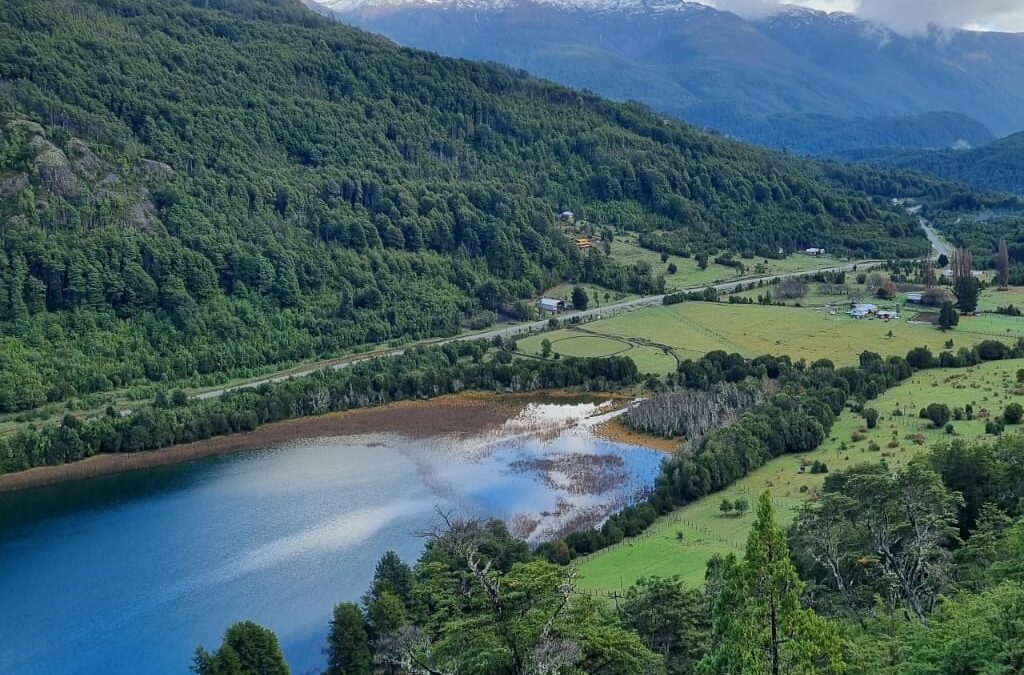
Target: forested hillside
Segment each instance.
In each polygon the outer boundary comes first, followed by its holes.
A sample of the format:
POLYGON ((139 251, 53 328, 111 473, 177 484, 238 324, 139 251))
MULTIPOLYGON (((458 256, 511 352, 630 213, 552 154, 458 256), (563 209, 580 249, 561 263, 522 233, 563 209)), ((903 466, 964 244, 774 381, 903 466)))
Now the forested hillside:
POLYGON ((0 399, 0 413, 136 383, 219 377, 371 343, 454 333, 466 326, 482 325, 560 279, 580 279, 638 293, 658 291, 660 282, 647 267, 620 269, 597 251, 584 258, 556 228, 554 213, 568 208, 596 223, 638 230, 677 230, 693 248, 769 254, 813 245, 858 255, 892 256, 923 251, 924 241, 909 218, 846 191, 841 182, 877 195, 937 189, 921 177, 864 171, 841 172, 707 135, 634 105, 616 104, 500 68, 415 52, 317 16, 292 0, 13 0, 0 5, 0 399))
POLYGON ((887 167, 924 171, 946 179, 961 181, 978 189, 1004 191, 1024 194, 1024 132, 1019 132, 978 148, 959 150, 950 149, 930 152, 920 151, 915 152, 867 151, 845 153, 848 159, 868 162, 887 167))

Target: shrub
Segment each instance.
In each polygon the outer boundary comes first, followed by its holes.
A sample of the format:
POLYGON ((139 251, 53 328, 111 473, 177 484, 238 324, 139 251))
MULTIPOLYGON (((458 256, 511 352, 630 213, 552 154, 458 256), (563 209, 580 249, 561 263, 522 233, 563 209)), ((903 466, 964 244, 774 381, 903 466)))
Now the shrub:
POLYGON ((879 414, 877 410, 872 408, 868 408, 863 411, 863 416, 866 421, 868 429, 876 428, 878 420, 879 414))
POLYGON ((1008 405, 1005 409, 1003 415, 1003 421, 1007 424, 1014 425, 1020 423, 1022 418, 1024 418, 1024 406, 1015 402, 1008 405))

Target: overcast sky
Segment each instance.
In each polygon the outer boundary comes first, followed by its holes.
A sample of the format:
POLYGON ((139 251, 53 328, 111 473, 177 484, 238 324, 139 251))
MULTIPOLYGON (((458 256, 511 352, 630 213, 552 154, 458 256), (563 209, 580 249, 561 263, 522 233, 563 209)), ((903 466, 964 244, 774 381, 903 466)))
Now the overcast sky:
POLYGON ((930 24, 951 27, 1014 32, 1024 32, 1024 0, 706 0, 708 4, 749 17, 762 16, 772 13, 785 4, 800 5, 826 11, 843 11, 883 24, 901 33, 913 33, 922 31, 930 24))

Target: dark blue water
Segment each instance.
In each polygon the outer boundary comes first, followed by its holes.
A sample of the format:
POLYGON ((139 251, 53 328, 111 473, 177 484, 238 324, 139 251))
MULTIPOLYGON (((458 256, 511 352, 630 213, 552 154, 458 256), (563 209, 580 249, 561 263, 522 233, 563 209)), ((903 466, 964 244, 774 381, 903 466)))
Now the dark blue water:
POLYGON ((406 439, 389 435, 324 439, 9 494, 0 495, 0 673, 52 675, 174 674, 187 672, 196 644, 215 649, 227 625, 248 618, 276 631, 294 673, 315 672, 324 665, 321 650, 333 604, 356 599, 366 590, 376 560, 390 548, 412 563, 423 545, 416 533, 435 523, 434 507, 502 517, 535 541, 550 535, 580 512, 598 518, 632 500, 653 481, 661 458, 652 451, 604 442, 576 429, 547 440, 519 431, 496 437, 455 441, 406 439))

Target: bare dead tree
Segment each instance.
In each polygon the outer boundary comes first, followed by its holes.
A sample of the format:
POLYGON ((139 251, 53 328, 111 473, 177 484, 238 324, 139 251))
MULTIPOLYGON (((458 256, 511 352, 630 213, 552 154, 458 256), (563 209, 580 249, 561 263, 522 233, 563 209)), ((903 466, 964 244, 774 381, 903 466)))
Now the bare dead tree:
POLYGON ((719 383, 707 390, 680 389, 658 394, 631 407, 624 416, 626 424, 635 430, 671 438, 681 436, 685 437, 690 448, 699 448, 705 435, 712 430, 732 423, 743 411, 761 403, 764 399, 766 391, 775 386, 773 381, 765 381, 754 387, 743 387, 730 383, 719 383))
POLYGON ((921 279, 922 284, 927 288, 932 288, 937 282, 934 263, 930 259, 926 258, 922 260, 921 279))
POLYGON ((965 248, 960 248, 953 251, 950 266, 953 274, 953 278, 957 280, 971 277, 973 268, 973 257, 970 251, 965 248))

